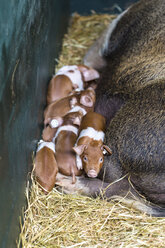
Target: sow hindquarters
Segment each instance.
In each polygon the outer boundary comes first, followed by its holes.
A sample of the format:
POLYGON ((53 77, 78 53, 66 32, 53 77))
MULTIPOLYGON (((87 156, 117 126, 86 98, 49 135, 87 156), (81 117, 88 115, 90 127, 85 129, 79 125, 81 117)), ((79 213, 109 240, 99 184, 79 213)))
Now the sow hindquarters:
POLYGON ((99 178, 95 179, 80 177, 74 186, 69 178, 58 175, 58 185, 63 186, 65 191, 68 193, 73 193, 78 192, 87 195, 95 196, 100 194, 101 191, 108 199, 114 198, 117 199, 124 197, 123 201, 140 210, 154 216, 165 216, 165 187, 165 134, 165 81, 158 81, 138 91, 132 99, 130 100, 122 107, 111 121, 106 133, 106 144, 112 148, 113 154, 109 157, 105 157, 104 165, 100 173, 99 178), (158 204, 159 206, 147 203, 140 195, 142 195, 150 202, 158 204))

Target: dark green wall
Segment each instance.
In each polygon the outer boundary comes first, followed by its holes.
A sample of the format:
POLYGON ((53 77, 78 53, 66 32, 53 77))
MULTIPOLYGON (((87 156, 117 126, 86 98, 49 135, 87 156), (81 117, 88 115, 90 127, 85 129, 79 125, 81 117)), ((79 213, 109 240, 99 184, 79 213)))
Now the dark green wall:
POLYGON ((19 228, 19 219, 22 207, 25 203, 25 189, 27 174, 31 167, 32 163, 31 154, 36 145, 37 140, 40 136, 43 119, 43 109, 45 106, 45 100, 47 84, 54 71, 55 60, 58 56, 62 38, 68 24, 69 12, 69 0, 1 0, 0 3, 0 248, 8 247, 12 248, 16 247, 15 239, 18 238, 19 228))
POLYGON ((100 13, 118 14, 132 4, 138 0, 90 0, 86 1, 82 0, 70 0, 71 4, 71 8, 70 6, 71 12, 77 12, 84 15, 91 14, 91 10, 96 12, 99 13, 100 13))
POLYGON ((67 28, 70 8, 72 12, 76 11, 85 14, 93 10, 100 12, 112 12, 113 5, 117 3, 122 9, 135 0, 95 0, 90 0, 85 2, 83 0, 0 0, 0 248, 13 248, 17 246, 15 241, 18 237, 19 231, 19 218, 23 206, 25 206, 25 190, 27 175, 32 167, 32 152, 35 148, 41 132, 43 120, 43 110, 45 106, 45 101, 47 85, 50 78, 54 72, 55 60, 58 56, 60 50, 62 37, 67 28))

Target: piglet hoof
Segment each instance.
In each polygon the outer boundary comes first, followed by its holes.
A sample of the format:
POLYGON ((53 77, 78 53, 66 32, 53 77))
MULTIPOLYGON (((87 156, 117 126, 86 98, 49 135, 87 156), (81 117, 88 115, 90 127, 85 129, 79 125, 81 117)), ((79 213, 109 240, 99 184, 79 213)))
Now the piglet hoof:
POLYGON ((84 185, 81 181, 82 177, 76 177, 76 180, 73 184, 73 180, 72 177, 61 175, 63 174, 58 173, 56 177, 56 183, 58 190, 67 194, 79 194, 77 193, 81 194, 86 193, 82 191, 84 191, 84 185))
POLYGON ((56 128, 60 126, 61 124, 62 126, 63 120, 61 117, 55 117, 57 118, 52 119, 49 124, 51 128, 56 128))
POLYGON ((54 128, 58 127, 59 123, 58 125, 58 120, 54 119, 50 122, 50 127, 53 128, 54 128))

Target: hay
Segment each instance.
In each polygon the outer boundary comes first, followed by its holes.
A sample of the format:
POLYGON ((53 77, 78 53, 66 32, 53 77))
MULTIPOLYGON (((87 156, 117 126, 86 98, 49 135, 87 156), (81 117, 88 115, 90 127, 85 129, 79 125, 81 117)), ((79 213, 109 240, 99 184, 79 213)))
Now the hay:
MULTIPOLYGON (((27 208, 24 214, 24 223, 21 227, 21 231, 17 246, 18 248, 22 244, 22 248, 60 248, 65 247, 69 248, 74 247, 98 248, 109 247, 114 248, 118 247, 122 248, 124 247, 131 248, 148 247, 153 248, 158 247, 165 247, 165 220, 162 218, 152 218, 138 212, 127 207, 120 203, 108 202, 106 200, 94 199, 79 195, 66 195, 59 192, 54 188, 48 195, 44 195, 35 182, 32 174, 32 186, 26 188, 27 208)), ((59 61, 58 69, 63 65, 80 63, 83 56, 86 51, 103 29, 114 17, 107 15, 94 15, 85 17, 81 17, 76 14, 73 18, 70 28, 64 39, 62 51, 59 61)))
POLYGON ((32 178, 32 188, 27 187, 26 194, 28 205, 24 215, 24 224, 22 227, 18 248, 22 241, 22 248, 44 247, 48 248, 61 247, 91 247, 95 248, 110 247, 128 247, 132 248, 141 247, 164 247, 165 235, 164 237, 165 225, 165 220, 162 218, 152 218, 133 210, 119 203, 107 202, 106 200, 94 199, 79 195, 66 195, 59 192, 55 189, 47 195, 44 195, 32 178))
POLYGON ((71 20, 70 27, 67 34, 65 35, 62 48, 62 52, 59 58, 59 60, 55 60, 58 62, 58 67, 57 65, 56 70, 65 65, 78 64, 82 62, 82 59, 88 49, 97 38, 108 25, 115 17, 115 16, 105 14, 103 15, 94 14, 90 16, 79 16, 78 14, 74 14, 71 20))

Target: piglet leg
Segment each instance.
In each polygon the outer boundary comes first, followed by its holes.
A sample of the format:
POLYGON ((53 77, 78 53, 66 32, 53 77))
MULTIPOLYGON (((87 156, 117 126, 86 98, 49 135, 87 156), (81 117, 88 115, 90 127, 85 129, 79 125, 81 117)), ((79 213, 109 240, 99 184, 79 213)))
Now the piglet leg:
POLYGON ((71 170, 72 180, 72 184, 75 184, 76 182, 76 178, 75 173, 73 167, 71 170))

